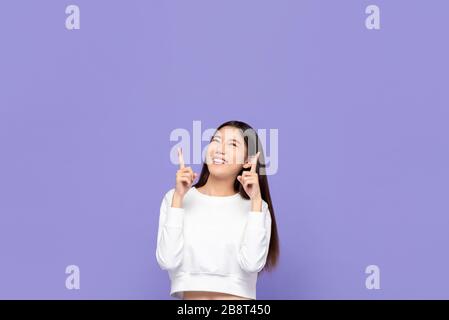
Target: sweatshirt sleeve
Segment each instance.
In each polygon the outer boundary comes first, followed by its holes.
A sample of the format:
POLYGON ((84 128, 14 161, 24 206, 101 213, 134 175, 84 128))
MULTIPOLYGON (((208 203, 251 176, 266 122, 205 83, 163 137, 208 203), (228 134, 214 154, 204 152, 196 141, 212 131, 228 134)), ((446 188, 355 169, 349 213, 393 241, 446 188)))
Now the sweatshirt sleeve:
POLYGON ((161 203, 159 220, 157 242, 156 256, 159 266, 164 270, 171 270, 176 268, 182 263, 184 241, 183 234, 184 208, 171 208, 172 198, 174 190, 172 188, 165 196, 161 203))
POLYGON ((252 211, 248 212, 247 222, 244 230, 238 256, 240 267, 247 272, 260 272, 265 265, 268 253, 271 234, 271 218, 267 203, 263 202, 262 212, 252 211))

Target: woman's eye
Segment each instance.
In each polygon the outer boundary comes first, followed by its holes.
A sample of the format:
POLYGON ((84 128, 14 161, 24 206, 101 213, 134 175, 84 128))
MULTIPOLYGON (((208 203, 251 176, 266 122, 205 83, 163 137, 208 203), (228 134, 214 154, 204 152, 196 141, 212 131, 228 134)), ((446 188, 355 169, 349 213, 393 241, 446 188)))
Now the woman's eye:
POLYGON ((233 145, 231 146, 237 147, 237 144, 234 142, 230 144, 233 145))

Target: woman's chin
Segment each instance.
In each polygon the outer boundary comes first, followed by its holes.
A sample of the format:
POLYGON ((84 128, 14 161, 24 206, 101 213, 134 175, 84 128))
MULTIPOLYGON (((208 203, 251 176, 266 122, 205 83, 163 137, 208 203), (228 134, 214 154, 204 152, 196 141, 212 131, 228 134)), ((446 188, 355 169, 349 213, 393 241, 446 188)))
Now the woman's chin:
POLYGON ((223 179, 228 178, 234 176, 234 172, 228 165, 220 164, 209 164, 208 167, 210 174, 217 178, 223 179))

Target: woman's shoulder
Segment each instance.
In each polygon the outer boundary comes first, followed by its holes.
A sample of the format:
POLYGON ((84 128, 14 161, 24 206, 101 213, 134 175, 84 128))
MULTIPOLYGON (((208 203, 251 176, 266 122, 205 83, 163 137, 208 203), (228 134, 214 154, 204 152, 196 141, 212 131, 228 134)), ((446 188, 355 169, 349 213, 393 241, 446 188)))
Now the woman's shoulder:
POLYGON ((171 198, 173 196, 175 189, 176 188, 173 188, 169 189, 169 190, 165 192, 164 197, 165 198, 171 198))
MULTIPOLYGON (((183 207, 186 208, 190 207, 190 206, 198 203, 198 200, 196 196, 195 198, 195 193, 192 187, 186 193, 184 196, 183 201, 183 207)), ((171 206, 171 205, 175 191, 175 188, 172 188, 165 192, 165 193, 162 198, 162 201, 161 206, 171 206)))
MULTIPOLYGON (((251 199, 247 199, 242 197, 239 197, 240 201, 246 205, 248 207, 252 206, 251 205, 252 200, 251 199)), ((262 198, 262 211, 265 212, 269 212, 269 207, 268 203, 264 200, 262 198)))
MULTIPOLYGON (((170 202, 173 197, 174 191, 175 193, 175 188, 172 188, 170 189, 166 192, 165 193, 163 197, 163 200, 169 200, 170 200, 170 202)), ((187 190, 186 197, 192 193, 192 189, 194 188, 191 188, 188 192, 187 190)))

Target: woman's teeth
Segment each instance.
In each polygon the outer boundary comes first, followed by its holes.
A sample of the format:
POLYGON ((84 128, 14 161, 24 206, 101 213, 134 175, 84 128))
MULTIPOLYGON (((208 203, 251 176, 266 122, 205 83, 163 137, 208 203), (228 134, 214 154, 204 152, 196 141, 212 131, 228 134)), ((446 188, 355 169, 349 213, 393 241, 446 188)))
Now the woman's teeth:
POLYGON ((216 158, 213 158, 213 163, 216 164, 223 164, 226 162, 222 159, 216 158))

